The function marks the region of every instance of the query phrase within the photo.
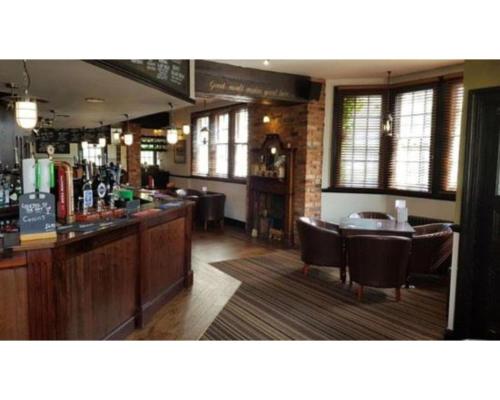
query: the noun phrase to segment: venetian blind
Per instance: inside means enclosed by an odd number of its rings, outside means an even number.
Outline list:
[[[337,116],[337,136],[340,142],[338,149],[338,163],[336,171],[336,182],[338,187],[361,188],[379,188],[379,169],[382,115],[382,94],[348,94],[344,93],[339,96],[340,106],[340,111]]]
[[[388,183],[390,189],[424,192],[430,192],[431,156],[432,133],[435,117],[435,92],[434,87],[416,90],[407,91],[396,94],[394,104],[394,123],[391,144]]]
[[[446,192],[455,192],[457,187],[458,166],[460,139],[463,101],[463,83],[461,80],[445,81],[444,88],[444,105],[445,119],[443,125],[443,137],[441,150],[442,164],[440,179],[440,189]]]

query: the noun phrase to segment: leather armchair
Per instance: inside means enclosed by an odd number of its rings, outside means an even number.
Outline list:
[[[349,262],[349,269],[350,281],[358,283],[358,299],[362,300],[364,286],[370,286],[380,288],[394,288],[396,293],[396,300],[399,301],[401,297],[400,287],[406,282],[408,264],[412,242],[409,238],[390,236],[366,235],[360,235],[358,236],[352,236],[347,239],[347,251]]]
[[[198,197],[197,206],[197,214],[199,219],[203,224],[206,231],[208,227],[208,222],[213,221],[218,221],[222,229],[224,225],[224,212],[226,197],[225,193],[206,192],[208,193],[202,194]]]
[[[451,259],[453,240],[453,233],[449,223],[434,223],[414,227],[415,233],[413,237],[412,248],[408,273],[411,274],[435,274],[448,269],[451,264]]]
[[[394,217],[388,214],[380,212],[367,211],[363,211],[361,212],[353,213],[348,217],[351,218],[356,218],[375,219],[381,219],[394,220]]]
[[[345,283],[346,276],[345,259],[345,255],[342,238],[340,234],[338,225],[327,223],[318,219],[302,217],[297,220],[297,226],[300,242],[301,258],[304,263],[303,271],[304,275],[308,275],[309,266],[312,265],[326,267],[335,267],[340,269],[341,280]]]

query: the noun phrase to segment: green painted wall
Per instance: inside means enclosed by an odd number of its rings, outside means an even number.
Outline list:
[[[500,60],[466,60],[464,64],[464,98],[462,118],[461,137],[465,138],[467,126],[468,94],[470,90],[488,87],[500,86]],[[465,140],[461,140],[460,150],[457,191],[457,197],[455,213],[455,222],[460,223],[462,196],[462,183],[464,162]]]

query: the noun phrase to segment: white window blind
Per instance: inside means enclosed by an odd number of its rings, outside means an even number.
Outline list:
[[[394,121],[392,152],[389,179],[389,187],[393,189],[426,192],[430,191],[431,140],[434,116],[434,88],[402,92],[395,96]]]
[[[448,83],[445,100],[446,114],[447,121],[445,127],[445,142],[443,162],[444,180],[443,184],[445,191],[452,192],[456,191],[457,187],[458,166],[461,128],[463,97],[464,90],[462,81]]]
[[[234,144],[235,148],[234,153],[234,177],[243,178],[247,176],[248,162],[248,113],[247,109],[241,109],[235,113],[235,131]]]
[[[209,136],[208,132],[209,126],[209,116],[205,116],[196,119],[195,128],[195,136],[193,139],[193,154],[195,161],[193,171],[194,174],[203,175],[208,175],[209,171]]]
[[[337,128],[340,133],[340,154],[337,175],[337,185],[341,187],[362,188],[377,188],[379,184],[379,170],[382,114],[382,94],[372,95],[345,95],[340,98],[342,110],[337,122],[341,126]]]

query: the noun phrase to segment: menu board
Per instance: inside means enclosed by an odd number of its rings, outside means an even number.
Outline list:
[[[80,143],[84,140],[90,143],[98,143],[98,139],[103,134],[106,138],[108,143],[110,143],[110,130],[108,126],[107,130],[98,128],[92,129],[41,129],[38,134],[35,140],[36,150],[37,153],[46,153],[46,147],[49,145],[53,145],[55,149],[56,154],[70,154],[70,143]]]
[[[163,60],[93,60],[89,62],[114,72],[148,85],[159,89],[175,96],[188,100],[190,95],[190,81],[189,77],[190,71],[190,64],[189,60]]]
[[[19,209],[19,226],[21,235],[25,235],[34,234],[55,232],[56,228],[55,211],[55,200],[54,195],[47,193],[28,193],[20,196]]]

